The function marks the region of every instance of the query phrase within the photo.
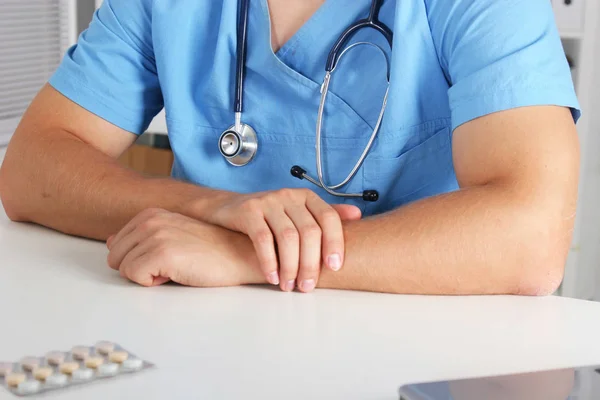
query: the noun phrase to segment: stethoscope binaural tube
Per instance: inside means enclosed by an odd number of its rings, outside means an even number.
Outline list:
[[[326,66],[326,74],[321,89],[321,98],[316,127],[316,161],[317,179],[312,178],[301,166],[293,166],[290,172],[295,177],[299,179],[305,179],[334,196],[346,198],[360,198],[368,202],[377,202],[380,194],[375,190],[366,190],[361,193],[343,193],[336,191],[349,183],[363,164],[379,132],[387,104],[389,91],[390,71],[390,63],[384,50],[378,45],[368,42],[357,42],[340,51],[357,31],[363,28],[371,28],[380,32],[386,39],[391,48],[393,41],[393,34],[391,30],[377,19],[382,0],[373,0],[368,19],[359,21],[347,28],[335,44],[329,54]],[[340,183],[336,185],[327,185],[324,181],[323,175],[321,146],[322,142],[322,130],[324,109],[333,73],[342,57],[350,50],[361,45],[367,45],[378,49],[385,59],[387,68],[387,87],[379,117],[369,140],[363,152],[346,178]]]

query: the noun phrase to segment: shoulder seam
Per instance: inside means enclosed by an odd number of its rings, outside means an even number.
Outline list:
[[[428,28],[430,33],[435,53],[446,80],[449,86],[451,87],[452,83],[448,72],[446,67],[443,62],[442,56],[438,50],[431,25],[427,0],[423,0]]]
[[[135,50],[139,53],[150,62],[155,63],[155,59],[154,54],[150,55],[140,47],[127,31],[124,27],[116,13],[114,11],[109,1],[103,2],[113,15],[115,19],[123,31],[123,32],[127,37]],[[152,0],[152,7],[154,4],[154,0]]]

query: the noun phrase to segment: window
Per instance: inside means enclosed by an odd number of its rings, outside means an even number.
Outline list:
[[[47,81],[59,64],[66,49],[73,43],[76,34],[75,13],[75,0],[0,0],[0,145],[5,145],[16,128],[24,112],[35,95]]]

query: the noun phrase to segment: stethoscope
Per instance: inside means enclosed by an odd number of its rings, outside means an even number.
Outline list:
[[[379,132],[387,104],[389,91],[390,69],[390,63],[386,53],[380,46],[369,42],[358,42],[344,48],[347,43],[356,32],[364,28],[373,28],[384,36],[391,48],[393,43],[393,33],[386,25],[378,20],[378,16],[383,0],[372,0],[368,18],[358,21],[347,28],[342,34],[329,53],[326,66],[326,73],[321,89],[321,98],[318,113],[316,128],[316,158],[317,180],[308,175],[307,171],[299,166],[292,166],[291,175],[299,179],[304,179],[321,188],[331,195],[346,198],[360,198],[369,202],[375,202],[380,198],[377,190],[366,190],[361,193],[343,193],[338,191],[352,180],[366,159]],[[324,182],[321,150],[323,117],[328,93],[333,73],[342,57],[350,50],[361,45],[373,46],[384,56],[387,67],[387,88],[384,96],[383,103],[376,125],[363,152],[346,178],[340,183],[336,185],[328,185]],[[245,166],[253,159],[258,150],[258,141],[256,132],[250,125],[242,123],[243,101],[243,89],[245,74],[249,5],[249,0],[239,0],[239,17],[237,33],[235,98],[234,102],[235,124],[222,133],[219,139],[219,150],[226,160],[233,166]]]

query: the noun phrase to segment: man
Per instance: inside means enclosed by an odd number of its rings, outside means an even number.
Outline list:
[[[381,199],[368,205],[361,199],[340,199],[289,175],[291,165],[303,165],[314,177],[314,131],[326,59],[331,47],[346,27],[369,14],[371,0],[255,0],[250,2],[243,120],[258,131],[259,151],[246,167],[232,167],[217,150],[219,135],[232,124],[239,1],[106,0],[91,25],[28,109],[10,144],[0,176],[2,202],[10,219],[35,222],[71,234],[109,241],[109,265],[140,285],[156,286],[170,280],[194,287],[270,283],[286,291],[323,287],[401,293],[442,294],[550,294],[560,285],[574,221],[579,159],[575,120],[579,117],[578,105],[548,0],[387,0],[377,9],[380,20],[394,32],[388,102],[379,136],[358,174],[344,189],[348,194],[377,189]],[[387,84],[386,66],[373,46],[363,46],[347,54],[337,67],[326,105],[323,133],[326,182],[342,181],[364,148],[377,121]],[[164,105],[166,109],[170,140],[175,154],[174,179],[150,179],[119,166],[115,159],[127,149]],[[367,28],[352,39],[375,43],[387,52],[385,37]]]

